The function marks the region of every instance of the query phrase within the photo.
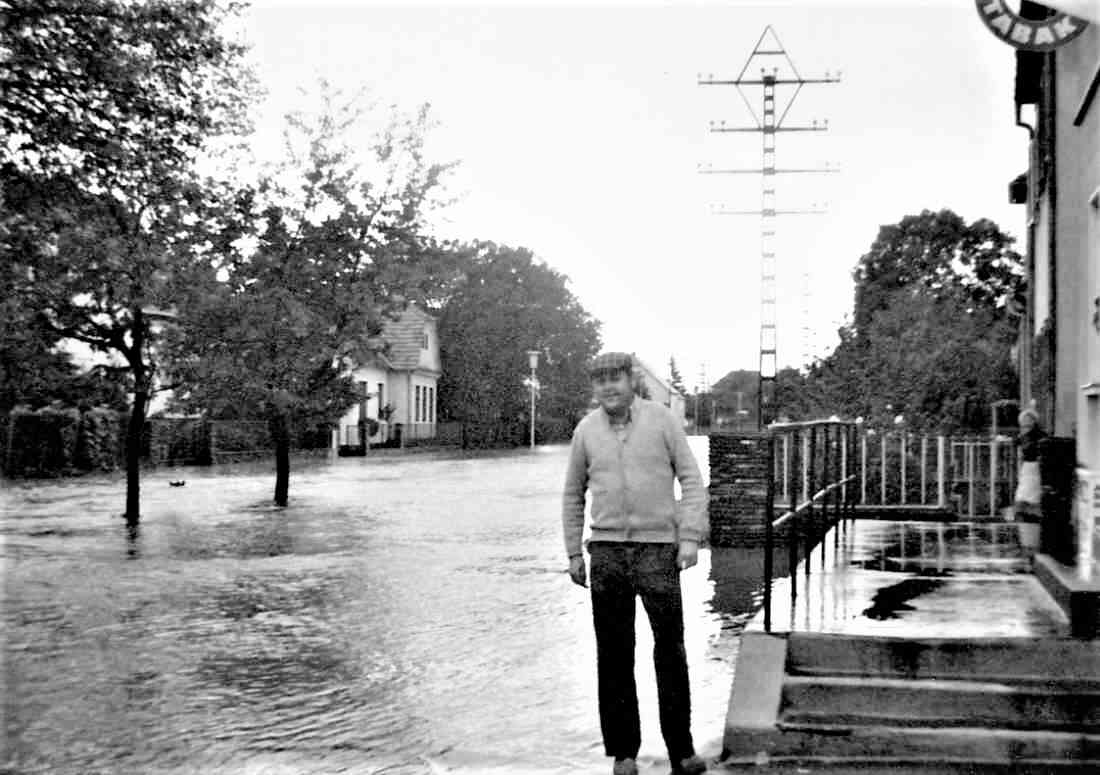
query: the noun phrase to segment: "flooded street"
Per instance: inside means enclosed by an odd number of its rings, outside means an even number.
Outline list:
[[[294,463],[288,509],[270,507],[274,476],[267,467],[164,469],[144,475],[141,532],[131,539],[121,518],[125,486],[121,476],[5,484],[0,530],[3,584],[5,746],[0,771],[26,773],[476,773],[603,773],[611,769],[601,747],[596,703],[594,646],[587,592],[571,584],[565,571],[559,508],[567,446],[466,456],[442,453]],[[704,551],[699,566],[683,576],[696,741],[703,754],[718,754],[739,631],[758,595],[760,564],[749,552]],[[639,688],[643,712],[643,772],[667,772],[657,720],[649,631],[644,615],[639,617]],[[706,474],[706,438],[690,440]]]

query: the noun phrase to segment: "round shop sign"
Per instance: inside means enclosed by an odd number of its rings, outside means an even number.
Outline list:
[[[985,25],[1001,40],[1017,48],[1034,51],[1051,51],[1070,41],[1082,33],[1087,25],[1086,21],[1062,12],[1054,12],[1043,20],[1024,19],[1011,8],[1006,0],[976,0],[976,6]]]

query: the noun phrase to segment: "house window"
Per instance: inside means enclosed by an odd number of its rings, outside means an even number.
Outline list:
[[[384,397],[384,383],[377,383],[378,412],[379,419],[381,416],[381,409],[385,406]]]
[[[435,397],[434,388],[430,387],[428,389],[428,417],[427,415],[428,422],[435,423]]]
[[[367,381],[358,381],[359,393],[359,420],[362,421],[366,419],[367,415],[367,407],[369,399],[369,387]]]
[[[427,329],[424,329],[422,333],[421,349],[425,350],[429,350],[429,333]]]
[[[414,422],[421,422],[421,386],[415,386],[415,407]]]

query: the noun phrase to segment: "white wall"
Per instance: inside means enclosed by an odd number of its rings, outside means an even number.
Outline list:
[[[352,373],[352,377],[357,386],[362,382],[366,381],[370,396],[367,402],[367,418],[378,420],[379,416],[380,403],[377,393],[379,383],[386,385],[387,379],[386,372],[381,368],[374,366],[356,368]],[[352,435],[356,437],[357,430],[360,419],[360,405],[356,404],[350,408],[340,420],[338,431],[339,444],[344,444],[349,442],[347,428],[356,428]],[[383,393],[387,392],[387,388],[383,386]],[[383,396],[383,401],[389,399]]]
[[[420,359],[418,364],[421,369],[437,372],[441,371],[441,364],[438,331],[435,321],[425,321],[424,326],[428,334],[428,348],[420,350]]]

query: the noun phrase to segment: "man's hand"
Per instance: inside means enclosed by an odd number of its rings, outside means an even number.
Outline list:
[[[685,570],[696,565],[698,560],[698,542],[689,540],[680,540],[679,545],[677,563],[679,570]]]
[[[587,575],[585,563],[583,555],[575,555],[570,558],[569,574],[573,583],[583,587],[587,587]]]

